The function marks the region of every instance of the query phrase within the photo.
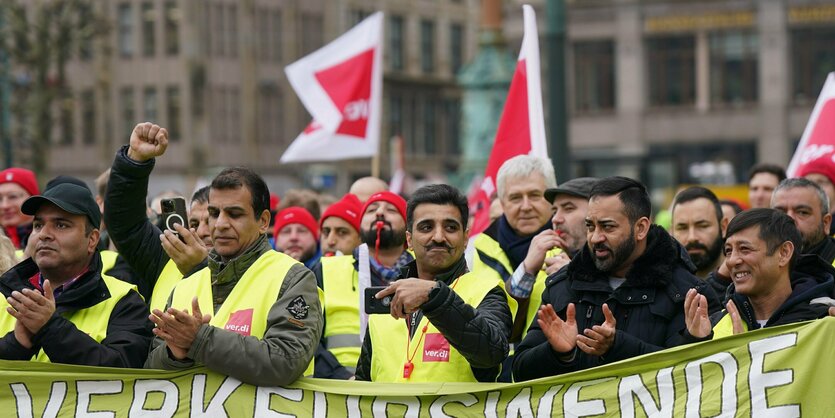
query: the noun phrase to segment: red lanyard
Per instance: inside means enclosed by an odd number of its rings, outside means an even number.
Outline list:
[[[407,329],[407,345],[406,349],[407,361],[404,363],[403,374],[404,379],[409,379],[414,369],[413,359],[420,348],[425,335],[428,329],[428,323],[421,329],[421,333],[415,349],[409,354],[410,350],[411,330],[411,325],[408,318],[405,318]],[[457,278],[452,284],[451,289],[454,289],[458,282]],[[417,312],[412,313],[412,319],[415,320]]]

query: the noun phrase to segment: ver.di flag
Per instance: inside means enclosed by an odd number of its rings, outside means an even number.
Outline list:
[[[291,85],[314,119],[281,156],[280,162],[327,161],[356,158],[371,157],[377,154],[379,139],[381,116],[383,12],[377,12],[367,18],[346,33],[320,49],[286,67],[285,72]]]
[[[818,166],[822,164],[835,166],[835,71],[828,74],[821,92],[802,135],[801,140],[792,158],[787,170],[788,177],[796,177],[800,174],[806,172],[806,168],[812,165]]]
[[[496,176],[499,169],[506,160],[518,155],[527,154],[547,158],[547,152],[541,91],[538,33],[534,9],[529,5],[523,5],[524,33],[521,49],[497,131],[493,147],[481,183],[469,197],[470,212],[474,214],[474,221],[470,228],[470,235],[473,236],[481,232],[489,226],[489,209],[491,197],[496,190]]]

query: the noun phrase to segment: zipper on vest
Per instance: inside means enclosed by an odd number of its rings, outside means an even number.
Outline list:
[[[593,310],[593,306],[589,306],[587,310],[586,317],[588,319],[592,318]]]

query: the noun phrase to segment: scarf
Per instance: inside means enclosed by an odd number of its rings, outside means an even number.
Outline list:
[[[498,220],[497,237],[497,241],[508,257],[514,271],[524,260],[526,256],[533,237],[550,227],[550,222],[546,222],[539,230],[527,236],[520,236],[513,230],[508,222],[506,217],[503,214]]]

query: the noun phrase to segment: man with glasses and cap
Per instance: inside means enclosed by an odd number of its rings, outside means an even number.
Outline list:
[[[63,183],[47,189],[43,194],[30,197],[20,206],[23,213],[34,217],[32,232],[29,238],[32,245],[32,256],[0,276],[0,290],[6,298],[2,301],[6,312],[0,313],[0,329],[6,333],[0,340],[0,358],[8,360],[28,360],[96,366],[141,368],[149,350],[152,333],[146,305],[133,286],[102,273],[102,260],[97,250],[101,214],[89,189],[70,183]]]

